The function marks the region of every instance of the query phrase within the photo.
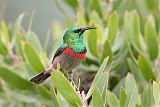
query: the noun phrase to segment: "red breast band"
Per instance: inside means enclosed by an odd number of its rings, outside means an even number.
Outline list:
[[[68,54],[73,57],[81,58],[81,59],[85,58],[86,54],[86,52],[82,53],[83,54],[73,52],[71,48],[67,47],[68,48],[64,48],[66,49],[64,50],[66,54]]]

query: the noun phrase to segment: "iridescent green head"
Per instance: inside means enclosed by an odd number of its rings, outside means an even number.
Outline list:
[[[64,42],[68,44],[78,42],[83,42],[83,34],[86,30],[95,29],[95,27],[87,27],[81,28],[77,26],[74,26],[68,29],[67,30],[64,35],[63,40]]]
[[[83,34],[86,30],[95,29],[95,27],[87,27],[81,28],[77,26],[74,26],[68,29],[67,30],[64,35],[63,38],[63,42],[76,51],[79,52],[87,48],[85,46],[83,43]]]

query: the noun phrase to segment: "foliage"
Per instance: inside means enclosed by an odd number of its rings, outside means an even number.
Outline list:
[[[10,107],[18,106],[20,107],[27,106],[25,107],[36,106],[34,107],[45,105],[43,106],[67,107],[71,106],[75,107],[82,106],[101,107],[105,106],[114,107],[143,107],[160,106],[160,83],[159,79],[160,65],[160,47],[159,49],[160,33],[159,19],[160,13],[158,8],[160,0],[126,0],[122,1],[118,0],[111,1],[107,0],[102,1],[98,0],[85,0],[83,3],[78,0],[66,0],[60,1],[56,0],[57,5],[62,12],[66,11],[61,4],[63,2],[73,10],[75,17],[69,19],[67,13],[65,13],[66,23],[67,28],[76,24],[82,27],[87,26],[96,26],[97,30],[92,30],[85,33],[84,41],[87,46],[88,51],[86,59],[83,62],[76,70],[78,81],[75,78],[75,82],[80,84],[76,86],[81,90],[76,92],[75,88],[58,69],[53,71],[51,80],[46,81],[43,85],[37,86],[29,82],[30,77],[42,71],[50,62],[49,60],[60,43],[56,41],[62,40],[64,30],[58,23],[54,24],[50,34],[46,38],[44,41],[44,48],[40,42],[36,34],[29,28],[28,30],[24,30],[21,24],[25,16],[24,12],[18,17],[13,26],[9,27],[5,21],[1,21],[0,32],[0,105]],[[54,43],[48,58],[46,53],[49,42],[53,42]],[[90,85],[89,79],[94,82]],[[90,78],[93,74],[94,79]],[[76,21],[72,20],[76,17]],[[89,90],[87,88],[89,84]],[[50,40],[51,37],[53,41]]]

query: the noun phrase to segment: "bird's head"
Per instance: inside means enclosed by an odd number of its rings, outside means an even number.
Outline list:
[[[83,33],[87,30],[94,29],[97,27],[85,27],[81,28],[77,26],[74,26],[70,28],[66,30],[66,31],[63,38],[63,42],[69,45],[70,44],[79,43],[83,43]]]

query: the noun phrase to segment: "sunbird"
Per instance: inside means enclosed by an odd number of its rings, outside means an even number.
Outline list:
[[[54,55],[53,59],[51,63],[45,70],[31,78],[30,81],[36,84],[40,84],[44,82],[47,78],[51,76],[51,73],[53,68],[56,69],[59,62],[60,66],[60,71],[64,73],[69,73],[80,64],[85,57],[86,55],[87,50],[85,45],[83,41],[84,32],[87,30],[94,29],[97,27],[92,27],[90,26],[81,28],[77,26],[74,26],[66,30],[63,37],[63,42],[57,50]]]

